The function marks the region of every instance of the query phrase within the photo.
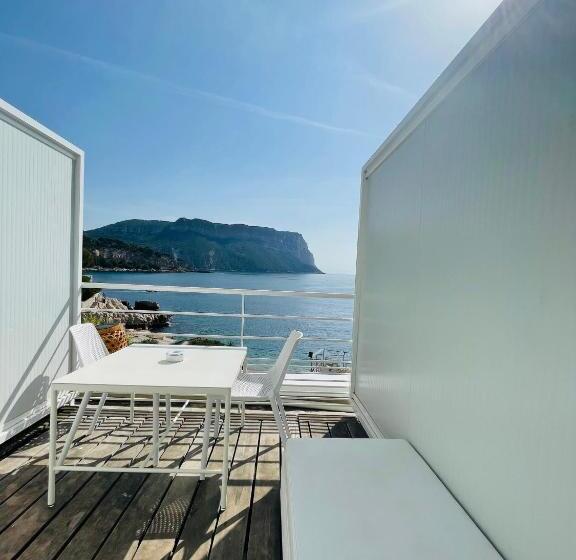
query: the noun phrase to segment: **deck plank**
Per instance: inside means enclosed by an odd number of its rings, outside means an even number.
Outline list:
[[[0,558],[79,560],[98,558],[145,560],[174,559],[281,560],[280,481],[281,452],[277,430],[272,413],[259,407],[248,411],[245,428],[239,429],[239,414],[233,414],[230,450],[233,461],[228,489],[228,508],[219,514],[220,476],[214,476],[200,482],[197,477],[173,477],[152,474],[62,473],[58,475],[56,507],[52,509],[46,507],[47,432],[24,438],[22,447],[12,449],[0,464]],[[129,424],[121,409],[102,418],[93,434],[86,433],[90,414],[80,426],[78,443],[70,452],[68,462],[85,464],[106,462],[117,466],[140,465],[150,450],[151,410],[137,410],[135,425]],[[367,437],[354,415],[289,410],[288,415],[294,437]],[[161,455],[162,466],[178,464],[193,467],[199,465],[203,412],[191,410],[186,412],[172,430]],[[209,464],[212,469],[222,467],[223,443],[221,434],[211,449]],[[64,431],[69,428],[75,409],[69,406],[60,414]],[[60,436],[58,446],[64,441]]]
[[[14,452],[0,460],[0,480],[3,480],[4,476],[11,474],[18,469],[31,461],[40,454],[48,451],[48,432],[46,431],[24,446],[19,448]]]
[[[251,517],[247,553],[247,560],[274,560],[282,557],[281,529],[280,498],[280,441],[275,423],[264,421],[262,425],[259,443],[253,502],[251,506]]]
[[[47,486],[47,477],[46,468],[48,456],[46,452],[38,457],[36,462],[41,468],[43,472],[22,485],[6,499],[0,507],[0,532],[4,530],[42,496],[46,492]],[[85,445],[84,449],[89,452],[94,446],[98,444],[99,440],[105,437],[105,433],[95,431],[92,437],[90,445]],[[59,473],[57,476],[57,482],[62,479],[65,473]],[[58,450],[62,448],[62,441],[59,441]]]
[[[143,474],[122,474],[114,487],[97,506],[83,525],[75,534],[58,557],[60,559],[66,559],[91,558],[97,553],[103,543],[125,511],[147,477]],[[126,446],[109,461],[110,465],[121,466],[126,462],[135,465],[145,458],[150,450],[148,439],[151,432],[151,420],[136,414],[135,421],[138,428]]]
[[[50,559],[55,558],[90,514],[120,478],[120,474],[112,473],[96,473],[84,487],[78,493],[44,529],[40,535],[28,546],[20,556],[21,560],[33,560],[37,558]],[[102,458],[102,462],[108,466],[128,466],[138,451],[137,447],[130,444],[139,425],[120,424],[117,429],[108,436],[97,448],[97,456]],[[126,450],[121,461],[115,458],[116,454],[126,446]]]
[[[171,479],[171,483],[146,531],[134,556],[134,560],[150,560],[169,557],[172,551],[178,534],[183,523],[198,482],[198,477],[178,477]],[[201,452],[202,435],[200,431],[200,425],[198,421],[194,424],[186,424],[179,430],[177,439],[167,448],[160,461],[160,466],[166,467],[181,466],[192,468],[197,467],[198,459]]]
[[[48,457],[48,448],[49,432],[47,430],[42,433],[27,441],[28,442],[0,461],[0,505],[18,490],[28,483],[30,480],[43,471]],[[69,428],[69,422],[62,422],[66,427],[59,425],[59,431],[60,435],[57,447],[58,451],[61,449],[64,439],[65,434]],[[78,440],[82,434],[79,430]]]
[[[47,473],[32,481],[35,487],[37,482],[42,483],[42,488],[35,488],[38,492],[33,501],[29,503],[3,532],[0,539],[0,558],[13,558],[23,550],[31,540],[37,536],[48,523],[58,515],[67,504],[84,486],[92,478],[92,473],[64,473],[57,478],[56,491],[56,505],[52,508],[48,508],[44,500],[47,487]],[[70,464],[89,464],[103,459],[99,453],[98,448],[108,434],[108,429],[95,430],[88,443],[72,449],[69,455],[71,459]],[[18,492],[7,501],[16,501],[20,499],[22,493]],[[2,513],[6,507],[6,502],[0,509]]]
[[[246,422],[245,426],[239,432],[237,443],[230,474],[226,510],[220,513],[214,533],[210,555],[210,560],[242,560],[247,533],[252,493],[255,474],[255,463],[258,447],[261,422]]]
[[[196,560],[209,558],[210,550],[218,515],[220,496],[220,476],[211,476],[200,482],[189,509],[186,519],[174,548],[173,556],[174,560]],[[212,449],[208,463],[208,468],[221,469],[223,457],[223,442],[221,436]],[[234,455],[236,443],[238,439],[238,430],[236,422],[230,434],[230,456]]]
[[[0,483],[0,505],[9,498],[32,479],[44,471],[45,467],[38,465],[27,465],[19,468],[14,472],[7,474]]]
[[[144,482],[146,475],[142,474],[122,474],[112,489],[96,507],[85,522],[75,533],[62,550],[58,557],[59,560],[76,560],[93,557],[99,549]],[[125,449],[116,454],[110,462],[116,466],[121,466],[132,461],[132,457],[140,458],[146,455],[149,449],[145,444],[144,438],[135,435]]]
[[[124,511],[98,552],[95,558],[100,559],[120,558],[125,559],[133,558],[137,551],[141,540],[144,536],[162,502],[165,495],[172,481],[171,477],[160,474],[150,474],[139,488],[134,498],[130,503],[130,507]],[[146,457],[151,446],[147,445],[141,457]],[[177,427],[176,435],[182,430],[188,429],[187,425],[182,427]],[[164,448],[161,458],[162,461],[168,448]],[[130,473],[128,476],[137,476]]]

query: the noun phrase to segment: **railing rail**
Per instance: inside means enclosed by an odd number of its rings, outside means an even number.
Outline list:
[[[82,283],[82,288],[95,288],[134,291],[165,292],[188,293],[255,296],[284,297],[292,297],[326,299],[354,299],[354,294],[339,292],[290,291],[234,288],[220,288],[198,287],[155,285],[110,283],[87,283]]]
[[[81,287],[91,289],[103,289],[123,291],[154,292],[166,292],[204,294],[235,295],[241,297],[241,313],[206,312],[198,311],[181,311],[161,310],[157,311],[139,310],[118,310],[118,312],[140,314],[159,314],[205,317],[241,318],[240,335],[224,335],[210,334],[211,338],[239,340],[242,345],[245,340],[282,340],[286,337],[245,335],[245,319],[293,320],[348,322],[353,322],[353,317],[301,315],[253,314],[245,312],[245,300],[246,296],[265,297],[282,297],[328,299],[341,299],[354,300],[354,295],[349,293],[335,292],[315,292],[245,289],[193,287],[138,284],[106,283],[98,283],[84,282]],[[310,340],[332,342],[343,342],[352,343],[351,339],[305,336],[302,340]],[[187,338],[205,336],[197,333],[166,333],[181,338]],[[107,309],[82,308],[82,312],[99,313],[110,313],[115,310]]]
[[[93,314],[162,314],[176,316],[235,318],[240,320],[239,332],[234,334],[190,333],[174,333],[163,331],[165,335],[177,339],[185,339],[201,337],[207,337],[218,340],[237,340],[241,345],[250,340],[282,341],[285,336],[245,334],[246,320],[344,322],[351,323],[354,318],[337,315],[327,315],[252,313],[246,313],[246,297],[270,297],[354,300],[354,294],[338,292],[319,292],[224,288],[217,288],[97,282],[83,282],[81,288],[106,290],[140,292],[170,292],[184,294],[205,294],[235,296],[240,298],[240,312],[182,311],[160,309],[156,310],[136,310],[83,307],[81,312]],[[315,375],[329,386],[326,379],[331,375],[345,383],[349,378],[351,362],[343,354],[336,365],[335,358],[293,358],[289,368],[289,373],[294,375],[303,374],[302,381],[308,383]],[[322,342],[351,344],[352,340],[348,338],[304,335],[303,340]],[[273,362],[273,358],[249,357],[248,364],[256,370],[263,370]],[[340,381],[337,387],[343,387]]]

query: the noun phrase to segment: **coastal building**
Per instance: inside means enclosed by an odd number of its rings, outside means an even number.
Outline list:
[[[362,169],[356,294],[178,286],[82,284],[81,266],[83,152],[6,103],[0,102],[0,386],[0,558],[282,558],[288,559],[339,558],[565,560],[576,551],[576,351],[576,257],[575,194],[576,4],[569,0],[505,0]],[[77,367],[67,330],[80,320],[82,287],[234,297],[239,301],[237,342],[243,345],[253,337],[245,323],[259,320],[245,308],[248,300],[354,299],[352,362],[348,372],[302,371],[303,363],[294,363],[283,388],[291,437],[283,450],[271,411],[248,406],[244,426],[239,413],[233,417],[231,467],[227,509],[218,512],[219,479],[151,474],[67,472],[58,479],[55,508],[46,506],[47,396],[51,381]],[[151,407],[141,398],[134,422],[128,422],[126,403],[112,405],[93,434],[87,434],[90,417],[80,424],[83,440],[72,452],[75,467],[101,463],[121,469],[147,459],[146,444],[153,428]],[[199,450],[198,436],[206,426],[201,402],[176,420],[160,462],[183,464]],[[79,402],[73,393],[60,395],[62,424],[71,425]],[[215,468],[227,464],[221,442],[215,438],[208,463]],[[274,320],[325,321],[327,317],[294,315]]]

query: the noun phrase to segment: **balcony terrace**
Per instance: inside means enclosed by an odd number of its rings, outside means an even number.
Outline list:
[[[48,455],[48,423],[43,421],[0,448],[0,558],[87,559],[133,558],[138,559],[184,558],[259,559],[281,559],[280,501],[279,497],[281,452],[278,433],[272,414],[263,409],[248,410],[245,427],[240,427],[238,414],[232,418],[231,447],[231,466],[227,509],[219,514],[219,479],[214,477],[201,481],[196,477],[107,473],[62,473],[58,482],[56,508],[46,509],[46,467]],[[134,424],[127,422],[126,408],[109,407],[93,433],[88,435],[89,420],[80,425],[76,445],[69,454],[67,463],[80,465],[136,466],[148,455],[152,424],[150,409],[138,406]],[[293,410],[288,412],[292,433],[296,438],[364,438],[366,434],[353,414]],[[191,465],[199,462],[203,410],[185,412],[173,426],[161,456],[160,467]],[[76,407],[64,407],[60,412],[62,431],[59,448],[74,417]],[[212,443],[208,466],[218,468],[222,460],[222,437]]]
[[[505,0],[362,169],[355,294],[82,282],[83,152],[0,99],[0,475],[0,559],[133,559],[436,560],[568,560],[576,549],[576,157],[576,3],[572,0]],[[82,288],[96,288],[113,293],[165,293],[235,299],[234,308],[165,307],[164,311],[198,326],[169,333],[175,343],[199,336],[232,342],[235,348],[131,346],[109,355],[93,325],[82,325]],[[348,301],[354,313],[306,313],[297,301]],[[85,364],[72,333],[90,332],[89,362]],[[334,344],[346,351],[339,362],[313,352]],[[237,324],[237,329],[201,327],[206,318]],[[318,334],[318,325],[344,325],[342,335]],[[174,418],[169,410],[187,398],[191,403]],[[100,415],[97,397],[115,390]],[[254,350],[265,343],[276,349],[265,357]],[[268,302],[259,310],[247,305],[254,297]],[[280,330],[257,331],[265,323],[281,325]],[[274,309],[279,300],[290,300],[287,310]],[[133,422],[129,406],[137,395]],[[161,397],[167,414],[158,410]]]

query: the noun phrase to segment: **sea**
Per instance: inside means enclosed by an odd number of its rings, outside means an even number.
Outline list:
[[[262,274],[217,272],[211,273],[170,273],[89,271],[93,282],[227,288],[354,293],[354,274]],[[158,302],[162,311],[185,311],[231,313],[241,313],[241,297],[236,295],[190,294],[159,292],[104,290],[105,295],[127,301],[131,304],[136,300],[150,300]],[[245,301],[245,313],[262,314],[333,317],[353,317],[353,300],[280,297],[246,296]],[[245,335],[264,336],[286,336],[293,329],[300,329],[306,336],[348,340],[352,338],[352,322],[326,321],[302,319],[287,319],[279,320],[246,318],[244,330]],[[158,331],[179,334],[196,334],[208,337],[212,335],[240,335],[241,323],[240,318],[185,316],[173,315],[170,326]],[[306,359],[311,351],[316,356],[345,360],[350,359],[351,344],[347,342],[314,341],[304,340],[298,345],[296,357]],[[251,357],[264,358],[276,356],[283,342],[275,340],[244,340]],[[239,341],[231,338],[230,344],[239,345]]]

